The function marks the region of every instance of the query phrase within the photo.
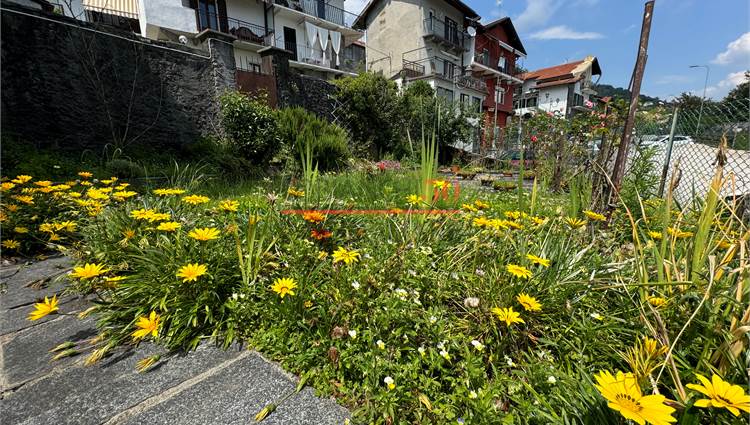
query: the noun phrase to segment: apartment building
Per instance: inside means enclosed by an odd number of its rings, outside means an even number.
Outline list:
[[[362,37],[363,32],[352,29],[356,15],[345,10],[345,0],[73,0],[73,9],[84,11],[76,18],[94,22],[100,22],[132,29],[150,39],[179,41],[181,35],[193,40],[211,32],[218,32],[228,35],[233,44],[237,68],[249,71],[260,71],[261,61],[259,51],[271,47],[285,49],[291,53],[290,66],[302,73],[324,78],[332,78],[343,75],[353,75],[364,70],[364,58],[361,54],[362,46],[353,44]]]
[[[601,76],[601,69],[597,58],[593,56],[588,56],[581,60],[528,72],[518,76],[524,81],[516,94],[515,106],[515,114],[520,115],[533,114],[540,111],[552,113],[559,116],[567,118],[580,111],[590,111],[593,107],[596,94],[594,76]]]
[[[476,77],[466,69],[465,54],[473,45],[473,39],[480,16],[460,0],[371,0],[354,23],[353,28],[367,31],[366,52],[369,70],[382,73],[400,84],[408,84],[419,79],[428,82],[436,91],[438,95],[452,101],[459,101],[480,112],[487,93],[487,87],[484,79]]]
[[[466,52],[464,61],[474,77],[484,80],[487,90],[482,107],[485,131],[482,137],[483,144],[487,146],[490,141],[498,139],[500,133],[499,129],[504,128],[513,114],[513,96],[515,87],[519,86],[524,82],[517,77],[516,64],[519,59],[526,57],[526,51],[509,17],[505,17],[486,24],[478,24],[476,30],[476,36],[470,39],[470,45]]]

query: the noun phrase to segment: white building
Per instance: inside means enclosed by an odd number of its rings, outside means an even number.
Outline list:
[[[594,97],[596,93],[592,79],[593,75],[601,76],[601,70],[597,58],[590,55],[582,60],[524,73],[520,77],[524,82],[515,96],[514,105],[515,115],[533,114],[540,111],[549,112],[566,118],[570,117],[577,111],[583,111],[592,110]]]
[[[459,101],[480,113],[488,89],[483,79],[474,77],[467,68],[474,48],[473,39],[480,16],[463,2],[458,0],[370,0],[354,24],[354,28],[366,30],[367,38],[366,48],[367,52],[368,70],[379,72],[401,84],[421,80],[425,81],[436,91],[437,95],[452,101]]]
[[[181,35],[192,39],[213,31],[229,35],[233,45],[237,67],[251,71],[260,70],[261,59],[258,51],[270,47],[275,47],[287,50],[292,54],[290,65],[301,72],[327,78],[339,75],[353,75],[363,69],[363,58],[357,53],[361,46],[352,44],[361,38],[363,33],[352,28],[356,15],[344,10],[345,0],[73,0],[81,3],[86,13],[85,20],[92,22],[99,21],[132,29],[141,35],[152,39],[178,41]]]

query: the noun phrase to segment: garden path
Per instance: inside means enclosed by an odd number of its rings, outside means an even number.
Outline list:
[[[173,357],[155,366],[148,373],[138,373],[135,368],[137,361],[158,352],[158,348],[148,344],[104,359],[92,366],[83,366],[86,354],[53,361],[50,349],[65,341],[77,341],[84,347],[84,341],[96,335],[93,318],[81,320],[74,316],[52,315],[35,322],[25,320],[34,303],[45,296],[60,295],[65,285],[53,279],[64,274],[71,268],[71,261],[63,256],[32,263],[3,265],[0,269],[0,409],[3,424],[38,424],[43,423],[66,424],[245,424],[253,422],[254,415],[267,404],[275,401],[295,388],[297,379],[265,359],[257,352],[235,348],[225,351],[206,344],[192,352]],[[309,387],[287,399],[264,420],[263,424],[341,424],[350,414],[333,400],[317,398]],[[81,311],[89,305],[88,300],[70,296],[58,296],[60,312]]]

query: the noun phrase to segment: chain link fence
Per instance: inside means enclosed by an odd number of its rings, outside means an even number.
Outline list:
[[[638,155],[644,155],[645,148],[651,148],[648,156],[660,178],[659,192],[663,192],[672,180],[673,174],[677,172],[677,185],[673,192],[675,199],[683,205],[705,195],[715,170],[719,142],[725,137],[728,148],[726,152],[725,172],[728,182],[723,188],[722,197],[745,195],[750,196],[750,102],[744,100],[719,102],[697,102],[689,104],[677,104],[672,109],[659,108],[639,114],[635,124],[635,134],[633,139],[638,148],[633,150],[628,162],[631,166]]]

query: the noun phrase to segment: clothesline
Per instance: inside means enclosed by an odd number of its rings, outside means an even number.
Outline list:
[[[320,46],[324,61],[326,58],[326,51],[328,46],[329,38],[331,43],[331,47],[336,56],[336,65],[340,65],[339,60],[339,53],[341,45],[341,33],[336,31],[325,29],[308,22],[305,22],[305,29],[309,46],[315,48],[316,44]]]

